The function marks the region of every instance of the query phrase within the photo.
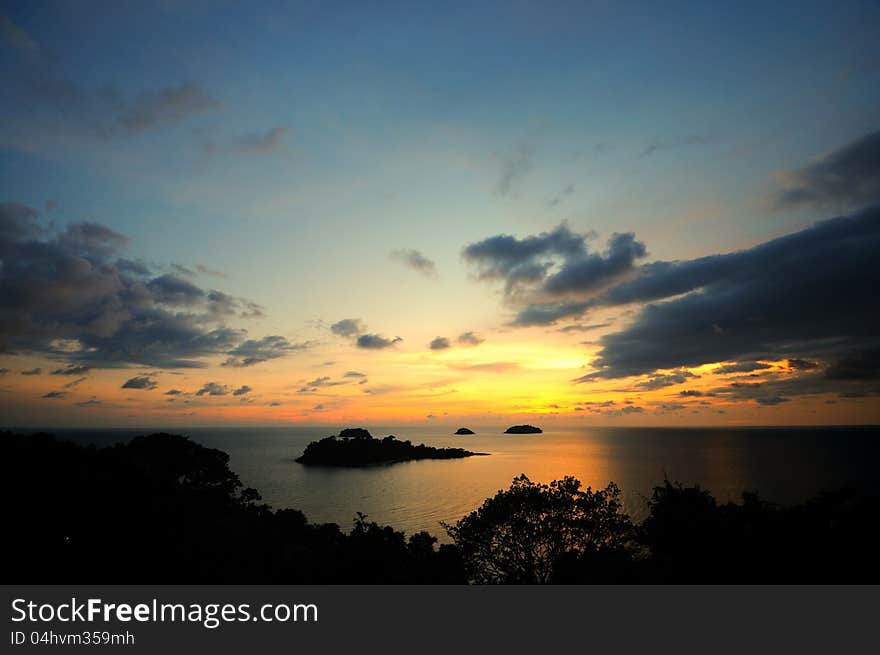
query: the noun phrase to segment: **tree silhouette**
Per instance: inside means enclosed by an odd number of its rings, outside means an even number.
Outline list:
[[[477,583],[552,583],[557,565],[563,558],[576,560],[596,554],[625,553],[632,545],[633,527],[628,516],[622,510],[619,488],[612,482],[603,490],[581,489],[581,482],[570,476],[547,484],[535,484],[523,474],[514,479],[509,489],[485,501],[481,507],[452,525],[442,524],[461,552],[469,579]]]

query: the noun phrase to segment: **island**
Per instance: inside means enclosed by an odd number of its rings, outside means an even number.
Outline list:
[[[505,430],[505,434],[534,434],[543,433],[542,429],[531,425],[514,425]]]
[[[475,434],[475,432],[466,427],[461,427],[453,434],[458,435],[471,435]]]
[[[363,428],[350,428],[341,431],[339,435],[332,436],[309,443],[303,454],[294,461],[306,465],[348,467],[360,467],[383,464],[389,464],[413,460],[432,459],[452,459],[488,455],[488,453],[480,453],[468,451],[461,448],[438,448],[422,444],[414,445],[409,441],[400,441],[392,434],[383,439],[373,438],[369,431]]]

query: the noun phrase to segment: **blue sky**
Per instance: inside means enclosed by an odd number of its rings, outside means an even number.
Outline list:
[[[880,102],[880,6],[873,2],[685,3],[364,3],[168,2],[2,2],[0,66],[7,90],[0,98],[0,198],[38,209],[43,223],[97,222],[131,238],[126,256],[163,267],[202,265],[224,276],[202,275],[202,282],[266,307],[259,330],[310,339],[316,326],[359,315],[374,329],[422,343],[455,315],[448,331],[503,331],[511,314],[494,289],[477,283],[461,256],[463,247],[495,234],[536,235],[565,221],[577,233],[595,231],[599,248],[613,232],[635,232],[654,260],[684,259],[748,248],[828,216],[828,206],[778,209],[769,200],[782,174],[877,129]],[[407,271],[388,253],[414,248],[435,262],[438,275],[431,281]]]

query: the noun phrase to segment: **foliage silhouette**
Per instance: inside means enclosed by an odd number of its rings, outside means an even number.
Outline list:
[[[571,477],[540,485],[522,475],[473,512],[446,528],[454,543],[438,545],[435,537],[423,531],[410,536],[358,514],[349,533],[332,524],[313,524],[297,509],[272,510],[228,468],[228,455],[181,437],[159,432],[104,449],[59,441],[46,434],[23,436],[0,432],[0,453],[7,492],[0,497],[5,533],[2,575],[8,583],[42,584],[345,583],[438,583],[880,583],[880,562],[876,555],[876,526],[880,524],[880,499],[848,489],[822,494],[803,504],[785,508],[767,503],[755,493],[743,494],[742,502],[719,504],[705,489],[664,481],[648,499],[646,520],[635,527],[622,509],[619,489],[613,483],[596,492]]]
[[[478,583],[552,583],[558,562],[565,556],[570,567],[578,561],[615,553],[625,557],[633,542],[634,530],[629,518],[622,510],[619,488],[611,482],[604,490],[581,489],[581,483],[572,476],[547,484],[537,484],[520,474],[506,491],[500,491],[479,508],[452,525],[443,525],[461,552],[469,578]]]

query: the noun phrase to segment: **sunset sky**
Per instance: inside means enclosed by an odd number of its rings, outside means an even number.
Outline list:
[[[156,2],[39,2],[0,3],[0,427],[332,424],[545,425],[708,425],[880,423],[880,6],[876,2],[706,3],[548,2],[412,3]]]

